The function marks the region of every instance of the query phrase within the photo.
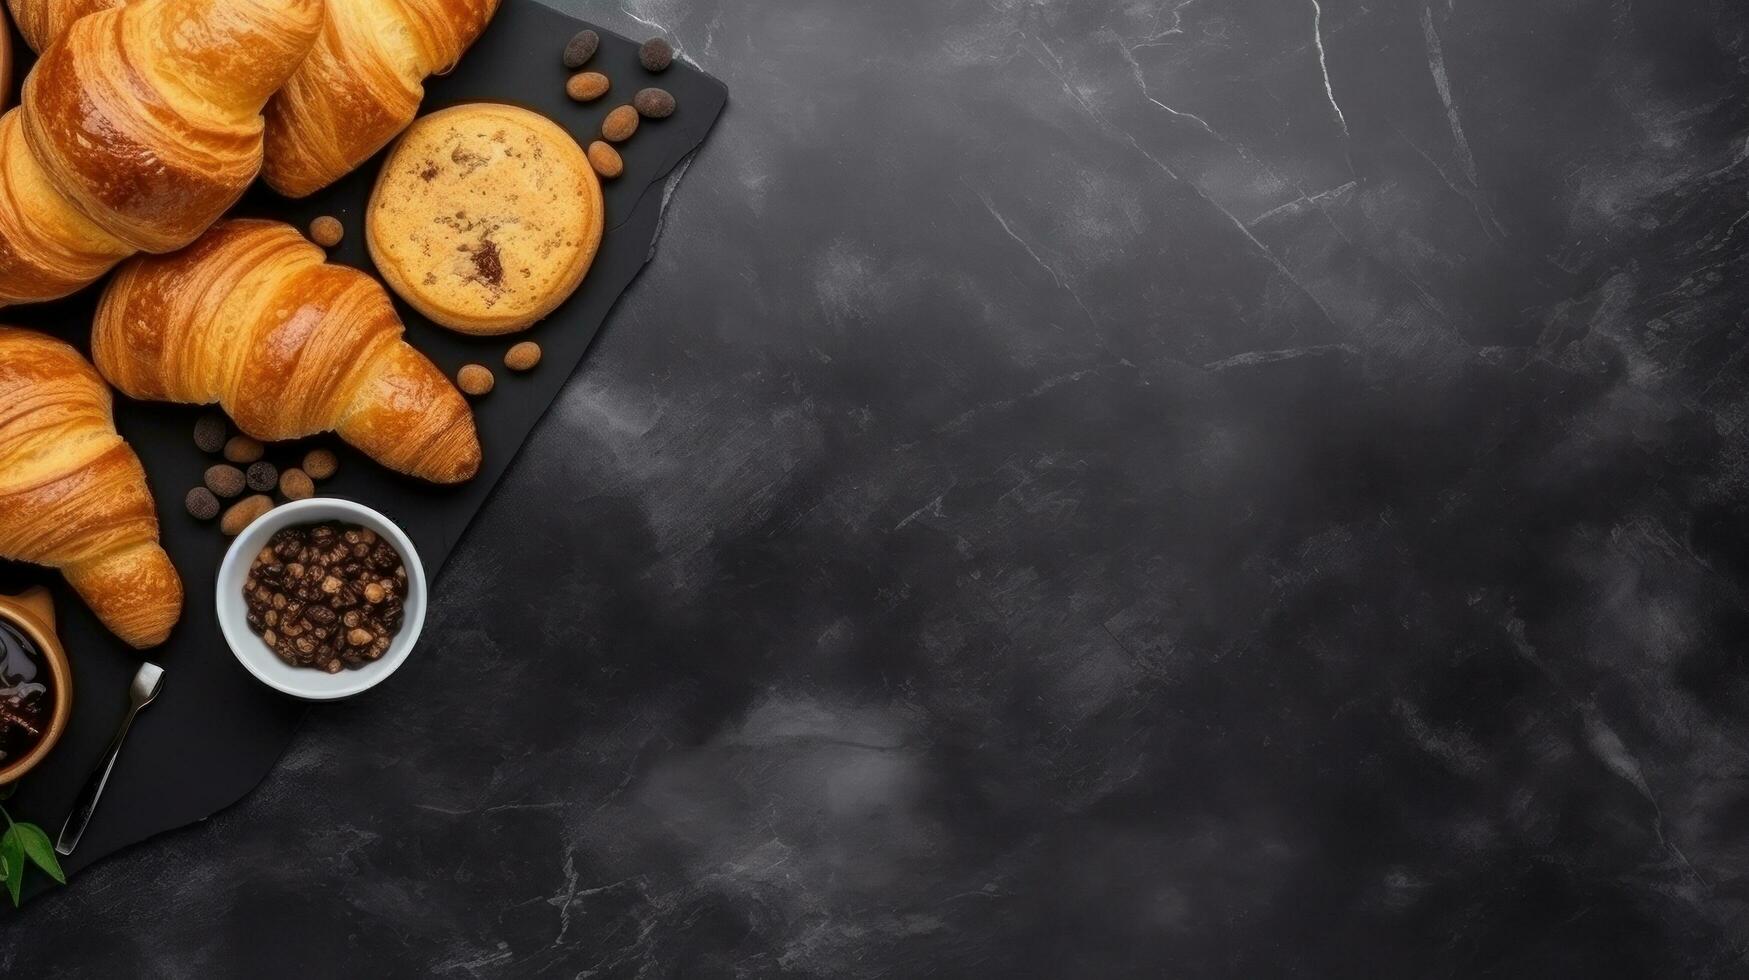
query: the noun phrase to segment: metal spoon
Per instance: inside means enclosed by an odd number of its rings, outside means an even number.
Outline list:
[[[137,714],[156,697],[162,685],[163,668],[149,662],[143,664],[134,676],[130,690],[130,707],[103,758],[80,792],[59,834],[55,851],[64,856],[71,856],[94,812],[132,723]]]

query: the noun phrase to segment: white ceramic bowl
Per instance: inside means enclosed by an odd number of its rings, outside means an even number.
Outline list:
[[[251,674],[270,687],[297,698],[319,701],[342,699],[360,693],[386,680],[408,657],[420,637],[427,608],[427,583],[420,559],[408,535],[380,513],[364,505],[337,498],[312,498],[281,505],[249,525],[233,542],[220,567],[216,589],[217,614],[221,629],[236,658]],[[389,541],[403,558],[408,580],[401,629],[379,661],[333,674],[314,668],[291,667],[279,658],[248,626],[242,588],[254,559],[272,536],[282,528],[332,521],[368,527]]]

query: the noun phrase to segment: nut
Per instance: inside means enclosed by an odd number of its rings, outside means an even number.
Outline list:
[[[636,109],[629,105],[622,105],[613,110],[602,123],[601,133],[604,139],[614,143],[623,142],[631,137],[636,132],[639,122],[639,116]]]
[[[194,428],[194,441],[198,448],[207,453],[220,453],[226,444],[228,433],[228,423],[223,416],[209,413],[200,417]]]
[[[230,439],[224,446],[224,456],[228,461],[238,464],[249,464],[260,460],[265,452],[265,448],[261,442],[245,435],[238,435]]]
[[[573,36],[566,46],[563,53],[563,63],[566,68],[574,70],[580,68],[592,58],[598,50],[600,41],[599,35],[593,30],[584,29]]]
[[[331,478],[337,471],[339,462],[335,453],[326,449],[318,449],[310,452],[304,457],[302,469],[314,480],[325,480]]]
[[[639,56],[640,64],[647,70],[653,72],[663,72],[671,65],[673,58],[673,48],[667,40],[659,37],[649,39],[640,47]]]
[[[471,396],[483,396],[491,392],[496,384],[491,370],[482,365],[471,363],[463,366],[458,372],[457,383],[462,391]]]
[[[676,102],[673,96],[664,89],[652,87],[643,89],[636,93],[632,104],[641,115],[650,119],[663,119],[672,115],[676,108]]]
[[[531,341],[523,341],[512,346],[507,352],[504,359],[505,366],[513,371],[522,372],[533,369],[540,362],[542,355],[542,350],[538,343]]]
[[[254,491],[264,493],[272,491],[279,482],[279,471],[271,462],[260,461],[250,465],[246,473],[245,478],[248,488]]]
[[[190,490],[185,499],[185,506],[189,514],[198,520],[207,522],[220,514],[221,506],[218,499],[208,487],[197,487]]]
[[[232,499],[242,493],[246,486],[246,477],[242,470],[228,464],[217,464],[205,470],[204,483],[218,498]]]
[[[233,505],[226,511],[221,519],[221,530],[228,536],[235,536],[239,534],[253,522],[273,509],[273,501],[265,495],[254,495],[244,499]]]
[[[313,479],[304,471],[297,468],[289,468],[280,475],[278,486],[281,494],[288,500],[298,500],[307,499],[314,496],[315,490]]]
[[[344,237],[345,231],[343,224],[336,217],[324,215],[314,219],[310,225],[309,236],[314,243],[324,248],[332,248],[340,244]]]
[[[395,584],[405,572],[403,561],[392,545],[367,528],[329,523],[310,526],[293,526],[278,531],[255,558],[243,589],[248,625],[287,665],[331,671],[361,666],[382,656],[404,621],[403,588]],[[364,605],[366,596],[374,594],[378,601]],[[392,570],[396,577],[384,580],[383,573]]]
[[[591,102],[606,94],[611,87],[610,78],[598,72],[581,72],[574,75],[567,81],[566,88],[567,95],[573,100],[579,102]]]
[[[587,156],[593,170],[601,177],[608,180],[622,175],[624,167],[622,158],[615,148],[605,142],[598,140],[591,143],[587,151]]]

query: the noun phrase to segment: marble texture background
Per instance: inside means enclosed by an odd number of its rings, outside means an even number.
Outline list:
[[[1749,7],[1720,0],[632,0],[620,6],[570,4],[626,33],[662,33],[732,88],[732,106],[674,198],[658,254],[444,576],[423,652],[380,695],[317,711],[274,776],[232,811],[108,861],[0,924],[0,972],[10,976],[870,977],[945,976],[1732,976],[1749,969],[1749,673],[1746,247],[1749,221]]]

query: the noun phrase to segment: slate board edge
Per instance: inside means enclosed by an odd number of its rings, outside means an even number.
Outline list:
[[[677,168],[700,152],[728,104],[727,86],[692,63],[683,66],[721,94],[720,104],[690,142],[677,142],[674,150],[647,178],[629,217],[604,230],[604,243],[611,237],[630,237],[630,232],[637,232],[641,250],[637,268],[614,295],[583,352],[558,389],[561,395],[580,371],[611,314],[652,259],[665,223],[666,206],[672,202],[671,184]],[[226,802],[198,817],[149,830],[128,841],[99,852],[81,853],[62,861],[70,876],[157,837],[202,823],[250,796],[280,764],[310,711],[305,707],[270,764],[262,768],[254,780],[243,786]],[[551,414],[558,397],[544,405],[511,452],[482,499],[444,555],[431,580],[434,588],[442,578],[457,545],[468,536],[481,508],[523,454],[535,429]],[[581,27],[586,26],[634,46],[639,42],[534,0],[512,0],[560,17]],[[52,888],[44,876],[27,882],[26,892],[30,895]],[[422,115],[444,106],[430,103],[421,108]],[[375,167],[380,160],[380,155],[364,166]],[[52,836],[59,827],[44,825]],[[31,814],[41,823],[43,814]]]

